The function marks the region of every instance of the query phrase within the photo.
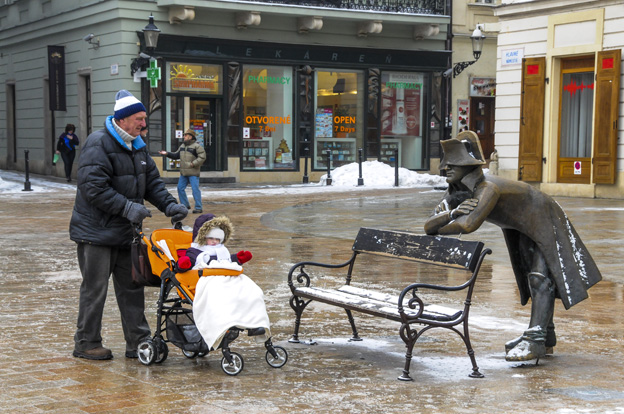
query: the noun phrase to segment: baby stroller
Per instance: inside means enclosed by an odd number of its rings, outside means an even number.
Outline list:
[[[138,346],[138,359],[145,365],[164,362],[168,355],[168,341],[178,347],[187,358],[204,357],[210,350],[194,323],[192,306],[195,294],[195,288],[200,277],[215,275],[238,276],[241,272],[225,269],[205,269],[181,271],[177,265],[177,261],[191,245],[192,234],[179,228],[155,230],[149,238],[144,235],[140,227],[135,227],[136,236],[147,246],[147,254],[152,274],[159,277],[160,292],[157,304],[157,326],[153,337],[143,341]],[[239,335],[244,330],[233,326],[226,333],[218,348],[222,350],[221,368],[227,374],[233,376],[238,374],[244,369],[244,360],[240,354],[230,350],[230,345]],[[274,346],[269,338],[264,343],[266,350],[266,361],[272,368],[279,368],[285,365],[288,359],[287,351],[282,346]],[[249,329],[250,337],[254,329]]]

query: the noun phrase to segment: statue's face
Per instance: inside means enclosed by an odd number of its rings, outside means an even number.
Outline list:
[[[475,166],[469,166],[451,165],[449,164],[446,169],[447,177],[446,182],[452,184],[460,182],[462,178],[470,172]]]

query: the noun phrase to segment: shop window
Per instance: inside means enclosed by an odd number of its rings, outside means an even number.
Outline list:
[[[242,170],[273,170],[294,169],[296,160],[294,156],[293,137],[293,74],[291,67],[256,66],[245,66],[243,73],[243,139]]]
[[[314,158],[313,169],[327,169],[328,151],[331,157],[330,167],[334,168],[357,161],[358,148],[362,148],[363,144],[364,93],[363,84],[363,73],[359,71],[346,71],[338,72],[330,70],[318,69],[315,74],[316,93],[315,98],[315,133]]]
[[[399,166],[410,169],[423,169],[425,164],[423,147],[424,121],[424,74],[418,73],[396,72],[384,72],[381,79],[382,87],[381,122],[381,136],[380,161],[395,166],[398,158]]]

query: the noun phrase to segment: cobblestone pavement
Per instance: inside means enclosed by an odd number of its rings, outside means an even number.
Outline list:
[[[172,344],[166,362],[148,366],[124,357],[124,341],[111,285],[103,323],[103,338],[116,357],[110,361],[88,361],[71,357],[80,277],[75,256],[75,246],[68,238],[67,229],[73,203],[73,189],[0,195],[0,243],[4,265],[0,269],[0,411],[11,413],[183,413],[315,413],[338,412],[361,413],[539,413],[624,413],[624,389],[622,382],[624,347],[624,278],[620,263],[623,256],[624,204],[623,200],[558,198],[603,272],[604,280],[590,290],[590,298],[567,311],[557,302],[555,317],[559,341],[554,354],[537,365],[505,362],[503,344],[521,333],[528,324],[529,307],[521,307],[501,230],[490,224],[463,238],[484,241],[495,253],[487,258],[478,281],[471,312],[471,332],[477,360],[485,379],[469,379],[470,363],[460,338],[448,332],[430,332],[415,346],[412,367],[413,382],[398,382],[404,360],[404,346],[398,335],[398,323],[354,314],[364,342],[348,342],[350,330],[343,310],[312,304],[302,322],[301,340],[314,339],[318,345],[289,344],[294,319],[286,277],[291,264],[304,260],[339,263],[349,258],[352,241],[360,226],[418,231],[443,193],[424,189],[347,190],[339,192],[290,193],[287,187],[277,187],[271,192],[254,192],[249,188],[215,189],[203,185],[204,211],[231,216],[236,229],[230,250],[247,249],[255,256],[244,268],[265,292],[275,343],[286,348],[290,357],[285,367],[273,370],[265,361],[265,347],[242,335],[231,347],[245,358],[245,370],[236,377],[225,376],[220,367],[220,351],[189,360]],[[355,280],[371,287],[391,292],[415,280],[403,261],[362,261],[363,274]],[[147,316],[153,329],[156,316],[156,289],[146,290]],[[164,215],[157,213],[143,224],[147,232],[169,225]],[[451,283],[459,276],[448,274]],[[192,225],[192,215],[184,223]]]

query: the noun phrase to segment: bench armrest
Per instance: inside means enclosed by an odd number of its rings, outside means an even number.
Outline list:
[[[471,299],[474,287],[480,268],[485,256],[493,252],[489,249],[484,249],[480,255],[472,275],[465,283],[455,286],[437,285],[425,283],[414,283],[404,288],[399,296],[398,303],[398,311],[404,321],[407,321],[407,316],[404,311],[403,303],[407,294],[411,292],[412,297],[408,301],[407,306],[411,309],[416,309],[417,305],[419,308],[416,317],[420,317],[424,310],[424,303],[421,298],[416,295],[419,289],[426,289],[442,291],[459,291],[467,289],[466,298],[464,305],[467,307],[470,306]]]
[[[346,262],[339,264],[330,264],[306,261],[298,263],[292,266],[288,275],[288,285],[293,293],[297,287],[310,287],[310,277],[305,269],[306,266],[324,268],[329,268],[336,269],[349,266],[349,271],[347,277],[347,281],[349,282],[352,267],[357,253],[353,253],[352,257]],[[297,286],[294,286],[296,282]]]

